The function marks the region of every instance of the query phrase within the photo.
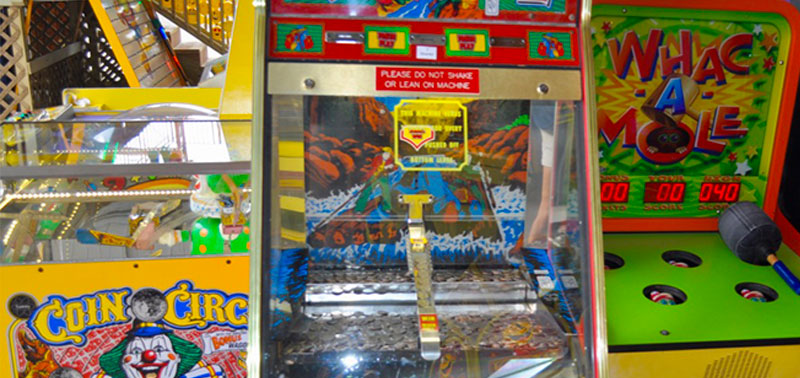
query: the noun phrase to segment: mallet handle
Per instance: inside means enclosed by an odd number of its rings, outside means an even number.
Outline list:
[[[787,268],[783,262],[778,259],[776,255],[771,254],[767,256],[767,261],[771,264],[773,268],[777,273],[789,286],[796,294],[800,295],[800,280]]]

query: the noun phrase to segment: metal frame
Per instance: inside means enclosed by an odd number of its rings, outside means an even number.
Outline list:
[[[597,127],[597,118],[595,117],[596,101],[593,63],[590,58],[592,57],[591,28],[591,14],[592,0],[581,0],[581,26],[582,32],[580,37],[583,57],[582,61],[585,129],[584,141],[586,166],[585,171],[587,188],[586,201],[588,211],[588,223],[585,227],[588,232],[588,241],[591,252],[588,257],[590,278],[590,288],[592,299],[591,312],[592,316],[591,323],[594,343],[592,348],[595,376],[603,378],[609,376],[608,348],[604,272],[604,256],[601,205],[599,200],[600,194],[599,161],[596,157],[599,146]]]
[[[157,175],[155,176],[206,174],[216,174],[221,172],[230,173],[247,173],[250,169],[250,161],[237,161],[233,162],[194,163],[190,162],[180,163],[147,164],[127,165],[106,165],[100,164],[96,165],[34,166],[3,167],[0,171],[0,180],[37,179],[60,177],[96,177]]]
[[[297,63],[269,62],[268,67],[268,94],[297,95],[375,96],[419,96],[419,92],[393,91],[378,91],[375,87],[376,66],[359,64]],[[459,96],[486,99],[563,100],[581,100],[580,82],[581,74],[577,70],[541,69],[479,68],[480,94],[472,96],[459,94]],[[513,77],[514,81],[507,81],[508,77]],[[443,69],[454,67],[436,66]]]

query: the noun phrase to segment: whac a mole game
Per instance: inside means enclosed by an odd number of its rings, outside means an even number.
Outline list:
[[[601,1],[594,3],[591,26],[595,76],[606,277],[609,351],[612,376],[662,376],[723,377],[795,377],[800,368],[797,359],[800,330],[794,315],[800,311],[800,301],[790,271],[800,272],[800,245],[796,229],[783,220],[777,202],[798,78],[800,14],[788,3],[779,1],[739,2],[694,1],[659,7],[644,1]],[[770,218],[780,221],[776,228]]]
[[[261,375],[294,377],[530,377],[548,373],[572,376],[602,376],[605,358],[600,326],[602,295],[596,282],[600,261],[591,231],[595,231],[589,187],[593,180],[584,102],[581,6],[576,1],[337,1],[273,0],[267,18],[263,144],[265,234],[262,259],[252,266],[261,281],[260,316]]]

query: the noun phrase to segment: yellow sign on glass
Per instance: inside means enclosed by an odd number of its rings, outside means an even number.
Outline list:
[[[395,160],[401,169],[411,171],[459,171],[468,164],[468,138],[467,109],[459,101],[451,100],[403,100],[395,107],[393,112],[395,125],[394,140]]]

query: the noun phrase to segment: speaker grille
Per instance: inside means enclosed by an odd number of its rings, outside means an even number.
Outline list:
[[[740,351],[716,360],[712,363],[707,365],[704,378],[764,378],[768,377],[772,362],[765,357],[748,351]]]

